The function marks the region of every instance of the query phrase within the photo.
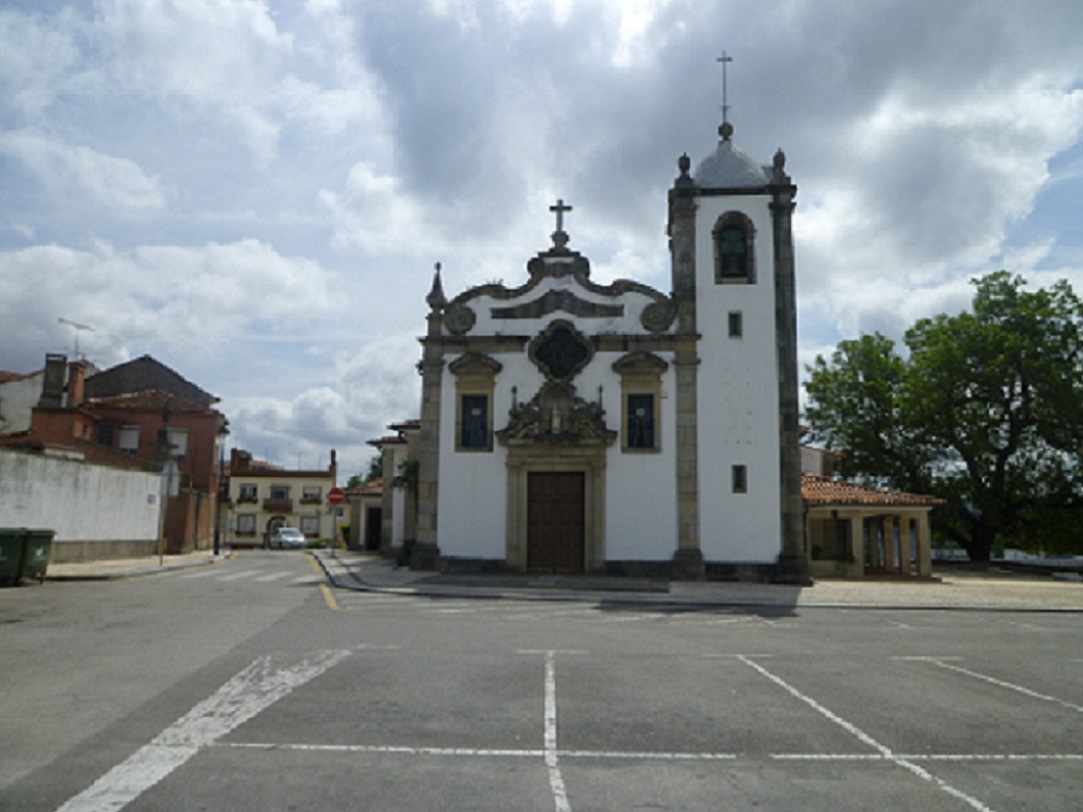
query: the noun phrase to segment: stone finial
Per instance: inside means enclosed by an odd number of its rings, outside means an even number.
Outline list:
[[[675,186],[682,187],[691,186],[693,181],[689,173],[691,166],[691,160],[687,153],[683,153],[677,161],[678,168],[680,173],[675,182]]]
[[[787,183],[789,179],[785,171],[786,155],[779,147],[773,157],[773,175],[772,180],[777,183]]]
[[[434,276],[431,290],[426,298],[426,302],[430,307],[432,311],[440,311],[446,306],[447,300],[443,291],[440,273],[441,269],[441,263],[437,262],[434,266]]]

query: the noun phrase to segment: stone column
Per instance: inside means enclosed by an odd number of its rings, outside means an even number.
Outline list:
[[[776,580],[784,583],[811,584],[808,560],[803,541],[803,514],[799,436],[799,412],[795,267],[792,231],[792,218],[796,188],[784,171],[785,157],[779,149],[774,158],[771,208],[773,228],[776,344],[779,405],[781,513],[782,538]]]
[[[912,574],[911,563],[911,520],[909,516],[902,516],[898,518],[899,530],[900,560],[900,574],[907,576]]]
[[[853,557],[857,576],[862,576],[864,572],[865,561],[864,558],[864,519],[859,516],[854,516],[849,519],[850,529],[850,544],[851,552]]]
[[[410,569],[429,570],[438,568],[440,555],[437,536],[439,445],[442,376],[443,372],[442,319],[446,302],[440,281],[440,267],[438,263],[434,277],[433,287],[426,300],[430,307],[427,335],[423,342],[423,356],[419,366],[422,378],[422,395],[418,462],[416,539],[410,557]]]
[[[928,579],[932,575],[931,566],[931,547],[928,512],[927,511],[917,520],[917,576]]]
[[[688,171],[691,162],[685,154],[678,163],[681,173],[669,195],[669,228],[673,300],[677,311],[677,346],[674,359],[676,410],[676,451],[677,545],[672,564],[672,575],[676,578],[690,579],[703,577],[705,569],[700,543],[699,492],[698,481],[698,360],[696,318],[695,189]]]
[[[897,522],[896,517],[890,516],[885,516],[882,520],[884,544],[885,567],[885,571],[889,573],[898,571],[898,567],[896,555],[897,551],[896,532],[896,526]]]
[[[868,564],[869,568],[875,570],[879,569],[883,566],[881,558],[880,543],[880,538],[882,527],[882,523],[878,518],[870,522],[868,529],[869,543],[869,549]]]

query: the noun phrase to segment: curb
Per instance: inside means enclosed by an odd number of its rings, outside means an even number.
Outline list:
[[[142,567],[131,570],[120,570],[113,572],[99,572],[52,574],[46,571],[45,580],[57,582],[102,581],[120,580],[137,577],[147,576],[172,571],[182,570],[215,565],[234,558],[236,554],[232,551],[217,558],[209,557],[200,561],[170,563],[159,566]]]
[[[332,555],[330,564],[318,551],[308,551],[322,568],[329,581],[337,588],[380,594],[466,599],[511,600],[549,602],[587,602],[600,604],[695,610],[700,609],[732,609],[786,611],[792,612],[802,609],[853,609],[890,611],[1014,613],[1083,614],[1083,607],[1063,606],[1039,606],[883,603],[826,601],[798,603],[763,600],[716,599],[692,597],[684,599],[667,593],[647,592],[544,592],[509,589],[497,589],[481,586],[427,585],[393,587],[367,584],[356,570]]]

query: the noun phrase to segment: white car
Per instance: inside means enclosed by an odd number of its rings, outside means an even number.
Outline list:
[[[282,527],[272,534],[269,541],[269,547],[273,548],[292,549],[300,549],[304,548],[306,541],[304,534],[296,528],[290,527]]]

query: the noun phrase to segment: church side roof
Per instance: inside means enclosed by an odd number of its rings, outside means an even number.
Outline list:
[[[946,503],[943,499],[933,496],[878,489],[874,487],[807,474],[802,474],[802,499],[806,505],[846,505],[891,506],[926,506],[931,507]]]

